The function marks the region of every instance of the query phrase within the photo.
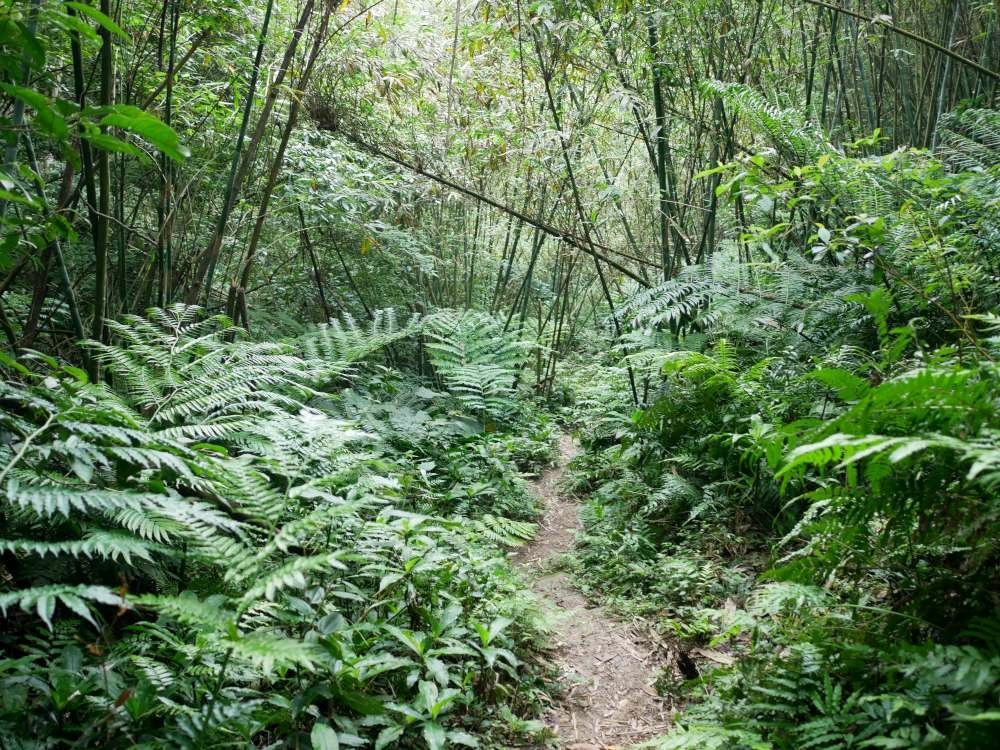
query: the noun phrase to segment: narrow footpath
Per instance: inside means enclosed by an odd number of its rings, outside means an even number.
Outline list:
[[[670,711],[652,686],[666,661],[666,654],[633,623],[623,622],[588,602],[574,586],[570,574],[553,570],[558,559],[572,551],[576,533],[581,527],[577,504],[562,494],[558,485],[568,462],[579,452],[571,437],[564,435],[560,440],[558,462],[532,484],[543,504],[543,514],[537,538],[513,558],[529,578],[553,627],[554,660],[564,689],[545,719],[559,739],[562,750],[599,750],[628,747],[662,733],[667,728]]]

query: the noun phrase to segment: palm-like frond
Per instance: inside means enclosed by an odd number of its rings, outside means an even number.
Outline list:
[[[527,356],[528,346],[509,333],[505,333],[500,322],[487,314],[474,311],[441,311],[429,317],[425,322],[426,348],[433,366],[449,389],[469,411],[481,417],[500,418],[511,409],[515,380]]]
[[[963,111],[943,115],[937,125],[937,143],[936,154],[945,161],[957,169],[987,171],[1000,165],[1000,111],[983,109],[968,109]]]

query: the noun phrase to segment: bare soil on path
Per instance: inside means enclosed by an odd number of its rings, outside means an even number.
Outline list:
[[[551,570],[559,557],[572,551],[577,531],[581,528],[577,504],[562,494],[558,484],[567,464],[579,450],[569,435],[560,439],[558,462],[532,484],[543,505],[543,516],[536,539],[513,557],[515,562],[529,577],[553,628],[553,660],[559,671],[564,690],[545,718],[564,750],[598,750],[627,747],[663,733],[670,722],[670,709],[652,687],[660,671],[668,662],[664,649],[641,630],[639,624],[622,621],[588,602],[574,586],[570,574]]]

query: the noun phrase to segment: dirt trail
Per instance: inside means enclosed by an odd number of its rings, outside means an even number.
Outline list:
[[[552,620],[553,630],[554,660],[565,689],[544,720],[559,738],[562,750],[593,750],[626,747],[662,733],[668,724],[669,711],[653,689],[653,682],[666,660],[662,650],[641,633],[635,625],[614,618],[599,608],[593,606],[573,587],[570,575],[563,572],[550,572],[554,558],[572,551],[575,534],[581,527],[577,505],[561,494],[558,485],[566,464],[579,451],[570,436],[563,436],[560,442],[558,463],[532,484],[544,504],[544,512],[537,538],[513,559],[531,578],[532,586]]]

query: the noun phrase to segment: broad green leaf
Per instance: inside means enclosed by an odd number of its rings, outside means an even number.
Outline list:
[[[383,703],[376,697],[355,691],[345,690],[340,690],[339,695],[340,699],[352,709],[365,716],[372,716],[384,714],[385,709]]]
[[[380,732],[377,738],[374,746],[375,750],[382,750],[388,747],[402,736],[404,732],[404,728],[399,725],[387,727]]]
[[[25,375],[30,372],[26,367],[10,355],[0,350],[0,364],[7,366]]]
[[[62,370],[81,383],[85,383],[90,382],[86,372],[80,368],[69,365],[62,365]]]
[[[398,641],[406,646],[419,656],[424,654],[423,633],[417,633],[410,631],[404,630],[395,626],[386,626],[385,630],[395,637]]]
[[[27,87],[4,82],[0,82],[0,89],[12,97],[21,100],[22,102],[36,110],[47,109],[50,107],[50,100],[44,95],[32,89]]]
[[[0,200],[4,200],[21,204],[33,208],[41,208],[41,204],[36,200],[30,198],[4,189],[0,189]]]
[[[113,34],[125,40],[129,39],[123,29],[113,20],[99,10],[85,3],[71,0],[64,3],[65,5],[77,11],[90,19]]]
[[[430,713],[431,717],[436,719],[440,713],[441,713],[457,699],[461,695],[460,691],[454,688],[448,688],[443,691],[438,699],[430,708]]]
[[[449,673],[444,662],[434,657],[429,657],[425,659],[425,667],[427,671],[442,687],[448,685],[449,681]]]
[[[403,574],[395,573],[385,575],[381,578],[378,591],[380,593],[400,580],[404,577]]]
[[[447,731],[447,738],[451,743],[470,747],[480,747],[479,739],[466,732],[457,730]]]
[[[113,136],[98,132],[88,131],[81,133],[81,137],[85,139],[97,148],[112,152],[123,153],[135,156],[142,156],[141,150],[132,145]]]
[[[42,132],[57,139],[62,139],[68,137],[69,129],[65,118],[54,109],[48,97],[30,88],[7,83],[0,83],[0,90],[15,98],[20,100],[35,111],[34,121]]]
[[[425,715],[410,705],[399,703],[387,703],[386,707],[391,710],[401,714],[411,719],[419,721],[424,719]]]
[[[156,117],[136,107],[128,105],[116,105],[100,119],[101,126],[120,128],[140,137],[172,159],[179,162],[191,155],[189,149],[181,144],[175,131]]]
[[[973,714],[959,714],[954,717],[958,721],[981,722],[1000,722],[1000,710],[989,710]]]
[[[423,725],[422,733],[427,743],[429,750],[440,750],[446,746],[447,742],[447,737],[444,728],[439,724],[435,722],[428,722]]]
[[[438,688],[435,682],[428,681],[420,681],[418,685],[418,691],[424,703],[425,708],[430,711],[437,702],[438,698]]]
[[[339,750],[340,746],[336,731],[327,724],[315,723],[310,734],[310,739],[313,750]]]
[[[23,22],[17,22],[16,27],[20,36],[21,49],[22,54],[26,56],[29,63],[32,68],[37,70],[42,68],[45,64],[46,56],[45,50],[35,33],[28,28]],[[0,36],[3,36],[4,29],[0,28]]]
[[[504,617],[498,617],[492,621],[489,627],[487,645],[490,643],[512,623],[511,619]]]
[[[807,377],[820,381],[836,391],[839,398],[845,401],[854,401],[860,398],[871,389],[868,380],[840,368],[821,368],[810,373]]]

